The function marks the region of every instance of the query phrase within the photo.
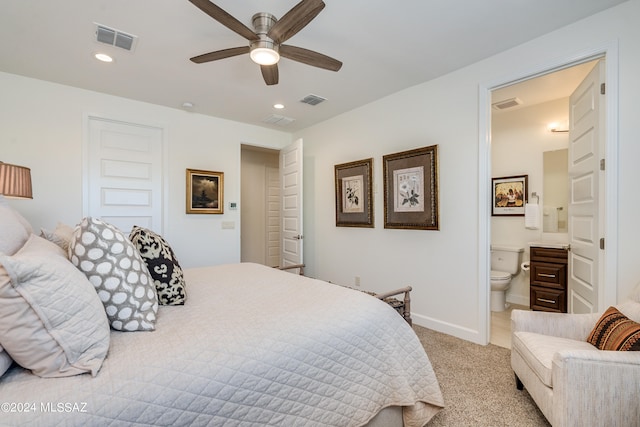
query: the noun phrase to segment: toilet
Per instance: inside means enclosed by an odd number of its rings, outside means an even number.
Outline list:
[[[512,277],[519,272],[524,248],[512,246],[500,245],[491,245],[491,271],[490,275],[491,291],[491,311],[498,312],[503,311],[507,308],[506,301],[506,292],[509,288]]]

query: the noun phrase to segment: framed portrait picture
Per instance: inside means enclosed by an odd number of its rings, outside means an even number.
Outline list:
[[[525,205],[528,200],[527,185],[528,175],[515,176],[492,178],[492,216],[524,216],[525,210]]]
[[[408,229],[439,230],[438,159],[438,146],[434,145],[408,151],[383,156],[384,194],[384,228]]]
[[[224,205],[223,197],[224,181],[224,176],[223,172],[219,172],[191,169],[186,169],[186,213],[191,214],[222,214]]]
[[[335,173],[336,217],[336,226],[351,227],[374,227],[372,192],[372,166],[373,158],[335,165],[334,169]]]

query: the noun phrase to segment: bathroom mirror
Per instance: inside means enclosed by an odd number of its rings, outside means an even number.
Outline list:
[[[543,205],[542,209],[543,221],[543,232],[548,233],[568,233],[568,216],[567,216],[569,192],[568,163],[568,149],[560,149],[558,150],[543,152]]]

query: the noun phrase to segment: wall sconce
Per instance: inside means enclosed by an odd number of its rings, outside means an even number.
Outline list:
[[[550,123],[547,127],[550,132],[555,133],[565,133],[569,132],[569,130],[564,128],[566,128],[569,126],[565,125],[561,128],[561,125],[556,122],[552,123]]]
[[[32,188],[30,168],[4,163],[0,161],[0,195],[12,198],[33,198],[32,193]]]

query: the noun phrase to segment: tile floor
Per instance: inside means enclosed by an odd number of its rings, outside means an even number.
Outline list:
[[[511,325],[510,321],[511,311],[514,309],[519,309],[528,310],[530,307],[511,304],[507,310],[500,312],[491,312],[491,332],[490,343],[505,348],[511,348]]]

